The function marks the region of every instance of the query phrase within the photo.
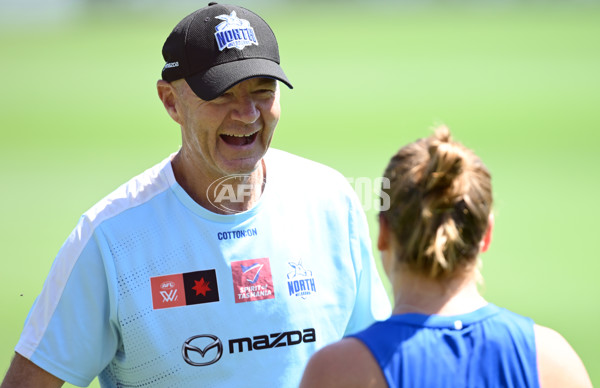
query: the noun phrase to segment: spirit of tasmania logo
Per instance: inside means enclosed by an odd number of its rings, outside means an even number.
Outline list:
[[[315,281],[313,276],[312,271],[305,269],[302,263],[302,259],[297,262],[287,262],[293,270],[287,274],[289,295],[299,297],[304,299],[314,293],[316,293]]]
[[[226,48],[230,49],[235,48],[242,51],[244,47],[252,45],[259,45],[253,29],[248,21],[243,19],[238,18],[235,11],[232,11],[230,15],[221,15],[214,17],[217,19],[224,20],[216,26],[215,38],[216,38],[219,50],[222,51]]]
[[[176,274],[153,277],[150,279],[153,305],[153,309],[159,309],[214,302],[219,302],[219,296],[217,280],[215,269],[200,271],[180,274]]]
[[[274,289],[271,272],[270,263],[268,258],[262,258],[231,262],[231,264],[235,301],[237,303],[255,301],[275,298]]]

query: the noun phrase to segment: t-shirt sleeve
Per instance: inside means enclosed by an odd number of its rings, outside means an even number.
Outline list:
[[[358,198],[353,197],[349,214],[350,244],[350,250],[354,264],[357,283],[357,292],[355,305],[344,335],[348,335],[369,327],[373,322],[387,319],[391,313],[391,303],[378,272],[372,253],[372,246],[365,214],[360,205]]]
[[[15,348],[17,352],[48,372],[63,380],[75,385],[86,386],[106,367],[117,351],[119,338],[116,321],[115,296],[108,286],[111,278],[111,267],[105,264],[101,248],[101,235],[84,216],[62,247],[54,261],[42,290],[29,313],[21,337]]]

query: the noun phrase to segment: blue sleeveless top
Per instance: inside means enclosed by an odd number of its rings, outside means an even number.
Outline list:
[[[381,368],[389,387],[429,387],[433,388],[446,387],[539,387],[535,340],[532,320],[492,304],[470,313],[452,316],[428,315],[414,313],[395,315],[384,321],[375,323],[365,330],[350,336],[361,340],[369,349]]]

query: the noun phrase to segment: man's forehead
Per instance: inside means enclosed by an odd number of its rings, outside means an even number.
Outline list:
[[[278,82],[276,79],[265,77],[256,77],[244,80],[234,85],[230,88],[225,91],[220,95],[222,95],[231,91],[243,89],[250,89],[264,87],[272,87],[278,89]]]
[[[269,87],[273,87],[278,89],[278,81],[275,79],[267,77],[255,77],[248,79],[244,80],[234,85],[230,88],[225,91],[220,95],[222,95],[237,88],[246,88]],[[185,79],[182,79],[174,81],[170,83],[175,86],[179,93],[189,94],[199,98],[193,91]]]

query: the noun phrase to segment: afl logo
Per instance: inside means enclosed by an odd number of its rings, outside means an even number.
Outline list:
[[[182,354],[186,363],[193,366],[207,366],[215,363],[220,360],[223,353],[223,346],[221,340],[216,336],[208,334],[201,335],[198,335],[191,337],[185,341],[182,347]]]
[[[249,199],[255,192],[260,192],[266,183],[266,178],[258,182],[250,182],[250,175],[244,174],[233,174],[218,179],[212,182],[208,187],[206,191],[207,198],[211,205],[227,214],[232,214],[237,213],[237,209],[226,206],[230,203],[242,203]]]
[[[160,288],[164,290],[167,289],[171,289],[176,287],[175,282],[171,281],[166,281],[160,285]]]

